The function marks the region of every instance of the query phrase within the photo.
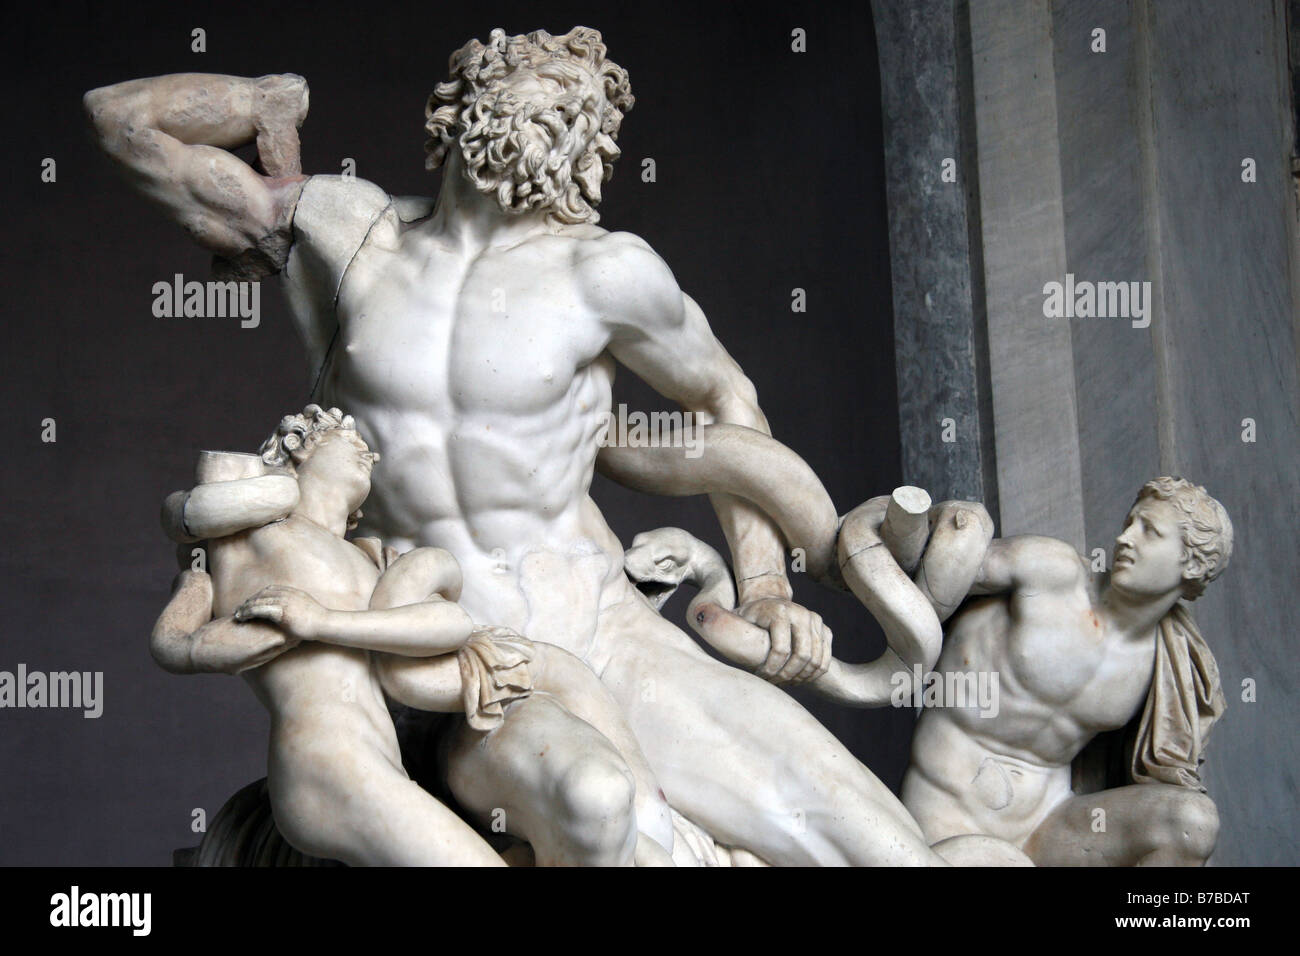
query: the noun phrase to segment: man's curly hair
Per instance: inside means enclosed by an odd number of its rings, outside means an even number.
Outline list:
[[[1160,477],[1147,482],[1138,494],[1135,504],[1147,498],[1171,502],[1180,514],[1184,562],[1186,566],[1184,588],[1186,599],[1193,600],[1204,592],[1206,585],[1221,574],[1229,562],[1233,546],[1233,528],[1225,508],[1203,488],[1179,477]]]
[[[487,45],[473,39],[450,57],[450,79],[436,87],[426,106],[427,166],[431,171],[441,166],[454,145],[461,149],[467,175],[481,191],[495,196],[504,211],[516,213],[545,208],[562,223],[596,222],[601,183],[609,181],[619,151],[615,143],[624,115],[634,104],[626,71],[608,58],[599,31],[577,26],[558,38],[542,30],[509,37],[500,28],[492,31]],[[538,110],[512,94],[503,81],[518,70],[533,70],[549,64],[561,65],[566,91],[558,97],[553,109]]]

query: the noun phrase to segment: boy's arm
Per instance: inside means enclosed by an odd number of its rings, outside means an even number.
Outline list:
[[[287,586],[272,585],[255,594],[236,610],[234,618],[238,623],[259,620],[272,624],[294,638],[412,657],[429,657],[457,650],[469,638],[474,625],[468,614],[457,605],[439,598],[395,608],[342,611],[325,608],[307,593]]]
[[[325,608],[303,591],[283,586],[268,587],[244,603],[235,613],[236,620],[264,620],[299,638],[388,653],[408,657],[429,657],[458,650],[469,638],[475,627],[469,615],[454,602],[461,590],[460,567],[448,552],[434,548],[419,548],[398,557],[383,573],[370,600],[370,609],[362,611],[337,611]]]
[[[241,531],[259,527],[289,515],[298,504],[299,491],[296,479],[287,475],[270,475],[200,484],[189,490],[174,492],[164,501],[161,518],[164,531],[170,539],[179,543],[188,543],[225,537]]]
[[[297,639],[273,627],[258,623],[237,623],[230,618],[211,619],[213,594],[210,576],[203,572],[185,571],[178,576],[174,594],[155,624],[151,636],[151,653],[160,666],[172,673],[222,673],[235,674],[261,665],[297,645]]]

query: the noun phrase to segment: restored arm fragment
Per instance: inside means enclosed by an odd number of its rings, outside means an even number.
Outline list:
[[[287,517],[299,503],[299,490],[297,481],[289,475],[267,475],[227,481],[219,481],[201,484],[188,491],[175,491],[164,501],[162,512],[162,528],[170,539],[179,543],[216,539]]]
[[[137,190],[160,206],[198,242],[225,259],[239,263],[248,276],[271,274],[284,266],[290,241],[289,221],[302,184],[297,129],[307,113],[308,97],[305,80],[290,74],[255,78],[189,73],[133,80],[88,92],[82,101],[93,137]],[[264,177],[228,150],[256,141]]]
[[[911,669],[919,666],[924,673],[933,668],[942,649],[942,623],[964,602],[992,535],[993,525],[983,507],[973,502],[949,501],[930,506],[928,494],[906,486],[887,498],[871,499],[844,519],[838,544],[844,579],[884,630],[889,648],[876,660],[856,665],[833,659],[826,673],[811,685],[823,696],[856,707],[877,707],[893,701],[901,676],[910,684]],[[907,579],[907,565],[915,568],[915,583]]]

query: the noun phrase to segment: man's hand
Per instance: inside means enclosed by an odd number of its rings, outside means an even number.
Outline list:
[[[274,625],[286,635],[296,641],[315,639],[321,632],[329,612],[306,592],[288,586],[272,585],[263,589],[243,603],[235,612],[234,617],[237,622],[264,621]]]
[[[820,616],[787,599],[770,597],[749,601],[736,608],[736,614],[767,632],[771,641],[767,659],[755,673],[776,684],[794,686],[818,678],[826,672],[831,660],[832,632],[823,622]]]

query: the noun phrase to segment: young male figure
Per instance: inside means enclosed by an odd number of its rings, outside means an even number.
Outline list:
[[[420,657],[456,652],[469,640],[474,627],[466,612],[436,592],[452,584],[418,572],[433,551],[406,555],[381,574],[374,557],[342,537],[368,491],[374,457],[356,433],[349,418],[311,406],[305,415],[287,417],[264,447],[267,458],[294,470],[298,501],[286,518],[209,543],[209,574],[184,573],[180,587],[153,630],[153,656],[169,671],[240,671],[271,715],[267,784],[277,825],[288,841],[303,852],[356,865],[502,865],[501,859],[470,827],[405,775],[395,732],[368,650]],[[371,611],[369,602],[379,583],[409,591],[414,577],[424,577],[419,598],[403,606]]]
[[[465,570],[463,606],[474,618],[557,644],[587,662],[619,704],[673,806],[728,845],[746,847],[772,863],[937,863],[901,802],[801,705],[762,679],[711,660],[688,635],[655,614],[622,574],[623,549],[588,494],[617,361],[705,421],[730,422],[768,431],[752,385],[713,335],[699,307],[679,289],[668,267],[641,239],[595,227],[601,184],[610,177],[622,115],[633,104],[625,72],[607,58],[598,32],[577,27],[563,37],[493,33],[487,45],[474,41],[452,56],[452,78],[437,88],[429,104],[430,166],[445,166],[438,203],[390,197],[374,185],[351,178],[299,176],[296,129],[308,110],[306,84],[297,76],[242,78],[191,74],[132,81],[86,94],[86,111],[103,147],[140,189],[241,275],[263,275],[281,268],[324,397],[352,409],[387,459],[375,485],[369,524],[398,546],[435,545],[453,552]],[[737,613],[769,632],[772,651],[760,674],[786,682],[804,681],[825,672],[831,638],[818,617],[792,602],[780,536],[767,517],[734,497],[713,498],[732,551],[740,592]],[[462,803],[486,813],[492,792],[532,780],[530,804],[543,819],[555,810],[555,786],[581,752],[568,748],[537,775],[530,750],[503,744],[459,754],[450,772]],[[224,150],[257,140],[264,176]]]
[[[997,673],[999,694],[994,714],[978,706],[925,708],[916,729],[902,797],[932,843],[957,835],[977,833],[1001,838],[1024,850],[1038,865],[1201,865],[1212,854],[1219,826],[1215,806],[1201,788],[1197,771],[1208,732],[1225,707],[1215,662],[1182,600],[1193,600],[1226,568],[1232,549],[1232,525],[1222,506],[1201,488],[1181,479],[1163,477],[1144,485],[1116,542],[1112,573],[1099,592],[1083,559],[1065,542],[1032,535],[993,540],[970,593],[991,596],[970,602],[949,621],[937,673]],[[1132,785],[1075,796],[1071,789],[1071,762],[1098,733],[1126,726],[1142,714],[1130,770]]]
[[[370,538],[355,545],[342,537],[369,491],[375,460],[348,416],[312,405],[301,415],[287,416],[262,449],[265,463],[288,470],[296,477],[298,497],[282,518],[214,540],[207,545],[210,575],[188,572],[153,633],[153,654],[168,670],[241,672],[272,716],[267,783],[277,827],[294,848],[315,856],[368,865],[501,865],[501,859],[468,825],[406,776],[384,693],[419,709],[467,713],[462,745],[479,747],[498,733],[509,739],[530,734],[538,711],[586,750],[586,760],[561,783],[564,811],[540,828],[524,814],[511,827],[532,842],[538,863],[609,865],[667,861],[667,850],[638,837],[636,785],[654,814],[656,787],[637,752],[625,758],[612,741],[630,737],[589,671],[558,648],[536,646],[501,628],[477,628],[455,602],[461,587],[459,567],[446,551],[422,547],[399,556]],[[575,687],[586,720],[574,716],[562,703]],[[498,805],[511,810],[508,792]]]

